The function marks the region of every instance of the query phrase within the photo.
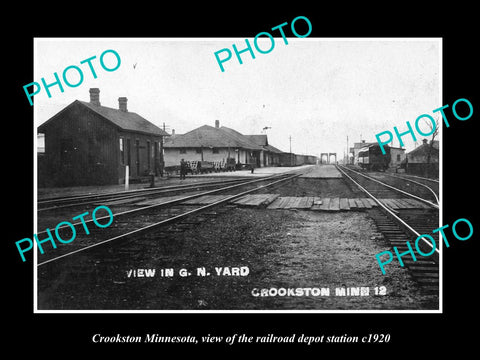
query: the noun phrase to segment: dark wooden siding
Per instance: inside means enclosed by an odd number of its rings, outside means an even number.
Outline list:
[[[160,151],[160,145],[162,138],[158,136],[133,132],[119,131],[118,134],[117,144],[118,154],[118,166],[119,182],[124,184],[125,176],[125,167],[128,163],[128,159],[130,159],[130,178],[134,179],[145,176],[152,172],[156,175],[159,175],[161,158]],[[123,160],[120,150],[120,138],[123,139],[123,145],[124,149]],[[155,155],[155,151],[157,151],[156,157]]]
[[[117,146],[117,131],[115,126],[94,112],[79,103],[73,103],[44,126],[42,130],[45,134],[45,156],[48,178],[45,185],[54,186],[97,185],[118,183],[118,169],[117,164],[119,151]]]

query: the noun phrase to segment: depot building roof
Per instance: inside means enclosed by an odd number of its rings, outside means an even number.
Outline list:
[[[252,150],[263,150],[263,148],[244,135],[235,130],[224,126],[220,127],[217,119],[215,127],[207,125],[204,125],[188,132],[184,134],[173,135],[166,139],[164,145],[165,148],[194,148],[205,147],[228,148],[240,148]]]

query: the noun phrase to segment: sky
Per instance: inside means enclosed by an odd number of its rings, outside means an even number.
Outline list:
[[[35,122],[37,127],[75,100],[89,101],[89,88],[100,88],[100,101],[103,106],[118,108],[118,97],[128,97],[128,111],[135,112],[170,133],[173,128],[178,135],[206,124],[214,126],[215,120],[244,134],[268,134],[268,143],[286,152],[291,149],[294,153],[320,156],[321,152],[336,152],[340,160],[348,147],[352,147],[354,142],[375,142],[375,134],[398,127],[400,131],[407,129],[406,120],[414,125],[416,118],[423,114],[433,115],[432,111],[441,106],[441,38],[366,38],[358,39],[336,38],[287,38],[288,46],[281,37],[275,39],[273,50],[266,54],[258,53],[250,39],[255,56],[254,60],[248,52],[241,54],[243,65],[238,62],[232,48],[234,43],[240,51],[246,47],[245,38],[35,38],[34,65],[34,81],[40,83],[43,77],[47,84],[54,82],[54,71],[61,78],[65,68],[73,64],[81,68],[85,79],[76,87],[64,86],[63,94],[56,85],[50,88],[51,98],[47,96],[44,88],[34,98]],[[109,49],[115,50],[122,59],[118,70],[107,72],[99,64],[100,54]],[[231,49],[232,58],[223,64],[225,71],[221,71],[213,53],[225,48]],[[88,65],[79,62],[96,55],[92,63],[98,76],[94,79]],[[107,67],[114,67],[117,61],[110,52],[104,58]],[[259,39],[258,46],[265,50],[272,45],[267,37]],[[75,70],[68,70],[68,78],[71,83],[79,82]],[[413,150],[415,145],[409,137],[403,137],[407,151]],[[400,146],[396,138],[393,146]],[[421,125],[425,133],[428,127]],[[422,137],[417,135],[419,145]]]

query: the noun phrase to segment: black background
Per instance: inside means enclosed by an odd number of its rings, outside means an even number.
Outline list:
[[[476,148],[480,107],[478,96],[478,41],[473,32],[476,25],[473,6],[459,3],[422,8],[402,2],[379,7],[362,3],[327,6],[321,3],[295,8],[289,3],[261,7],[238,3],[225,3],[215,6],[182,4],[181,10],[162,3],[118,2],[100,10],[96,3],[85,3],[53,9],[29,7],[18,11],[10,10],[12,20],[2,24],[5,50],[2,58],[4,78],[2,101],[4,131],[2,175],[4,193],[2,223],[3,231],[2,254],[8,265],[2,266],[2,278],[8,285],[2,288],[3,308],[7,321],[3,321],[5,344],[17,354],[33,350],[33,356],[65,357],[83,353],[96,354],[104,350],[111,355],[131,350],[141,358],[144,351],[151,351],[158,357],[166,357],[166,348],[177,351],[205,349],[210,355],[225,349],[232,353],[245,349],[252,355],[262,349],[272,353],[293,347],[279,344],[236,345],[92,344],[92,334],[145,336],[148,332],[163,335],[211,335],[225,336],[244,333],[248,336],[305,334],[310,336],[346,334],[359,337],[373,333],[389,333],[391,337],[389,344],[294,345],[295,350],[322,354],[330,350],[340,356],[348,351],[383,357],[393,354],[408,357],[424,352],[432,354],[448,349],[462,349],[462,353],[475,344],[476,324],[472,319],[476,313],[476,258],[480,230],[477,215],[473,210],[478,200],[476,189],[478,160]],[[467,98],[474,106],[473,117],[464,122],[456,120],[447,108],[451,127],[443,130],[443,224],[451,224],[460,217],[472,221],[475,230],[472,238],[463,242],[450,238],[451,247],[444,250],[443,314],[130,314],[33,314],[33,280],[32,257],[22,264],[14,242],[33,235],[33,113],[22,87],[33,80],[33,37],[229,37],[252,38],[257,34],[301,15],[308,17],[314,27],[310,37],[443,37],[443,104],[451,105],[459,98]],[[418,109],[419,115],[434,109]]]

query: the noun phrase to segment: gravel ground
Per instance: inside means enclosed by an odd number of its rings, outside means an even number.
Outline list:
[[[373,255],[386,249],[384,241],[366,212],[343,212],[331,213],[303,211],[234,208],[215,216],[208,217],[199,225],[175,225],[168,229],[94,255],[73,257],[39,269],[38,298],[39,309],[69,309],[210,310],[345,310],[412,310],[438,309],[438,297],[426,294],[409,278],[408,271],[390,263],[386,276],[382,275]],[[318,288],[329,289],[329,296],[253,296],[265,288]],[[369,287],[369,296],[336,296],[335,287]],[[217,275],[214,267],[240,267],[249,272],[246,276]],[[128,271],[141,268],[157,270],[154,277],[128,277]],[[161,276],[161,269],[173,269],[174,276]],[[209,276],[197,275],[197,268],[205,268]],[[186,269],[193,275],[183,277],[179,275],[180,269]],[[385,286],[386,295],[375,295],[375,288],[381,292]]]

